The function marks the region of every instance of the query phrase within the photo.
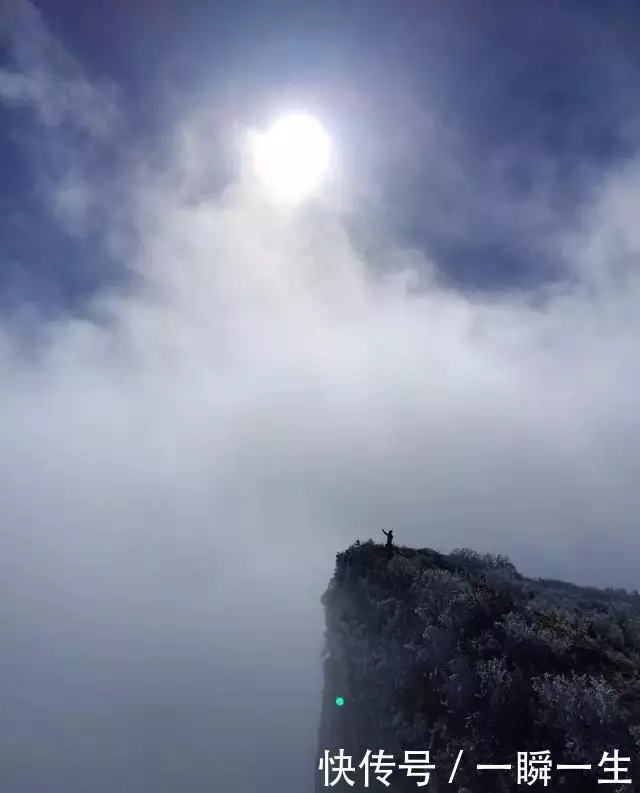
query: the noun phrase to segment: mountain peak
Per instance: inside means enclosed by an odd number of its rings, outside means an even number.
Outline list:
[[[428,548],[386,547],[371,540],[355,544],[337,555],[335,573],[322,599],[326,618],[325,686],[319,740],[317,791],[325,787],[325,766],[331,783],[335,778],[339,751],[350,758],[355,770],[331,786],[335,789],[387,788],[374,772],[376,758],[395,764],[386,781],[398,791],[414,790],[421,779],[399,766],[427,751],[433,768],[428,781],[428,790],[517,790],[536,772],[544,775],[537,782],[572,793],[601,790],[598,779],[622,785],[627,791],[639,789],[622,781],[634,778],[635,752],[640,741],[640,595],[622,590],[607,590],[521,576],[507,557],[460,549],[447,555]],[[542,753],[532,771],[523,767],[532,752]],[[478,770],[477,764],[512,766],[510,770]],[[619,757],[618,777],[613,778],[607,762]],[[558,765],[591,765],[590,769],[557,769]],[[458,761],[453,781],[448,783],[457,757]]]

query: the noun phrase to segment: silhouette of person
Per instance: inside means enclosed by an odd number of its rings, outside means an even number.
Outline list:
[[[389,531],[382,530],[383,534],[385,534],[386,538],[387,538],[386,543],[386,548],[390,554],[393,547],[393,530],[389,530]]]

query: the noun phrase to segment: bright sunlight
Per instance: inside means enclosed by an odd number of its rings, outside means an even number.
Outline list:
[[[273,198],[291,203],[296,203],[309,197],[319,189],[329,169],[331,150],[331,142],[328,134],[318,120],[311,116],[301,113],[285,115],[279,118],[266,131],[255,135],[252,151],[255,169],[262,184]]]

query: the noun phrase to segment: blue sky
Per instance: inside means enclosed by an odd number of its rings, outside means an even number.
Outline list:
[[[0,598],[6,612],[0,680],[5,744],[3,791],[33,793],[235,789],[241,793],[275,785],[300,791],[314,779],[323,621],[319,600],[339,549],[393,526],[397,542],[449,550],[461,546],[507,554],[524,573],[606,586],[637,588],[640,440],[638,410],[640,201],[637,4],[629,2],[232,3],[6,0],[0,11],[0,528]],[[338,165],[325,191],[291,212],[272,205],[256,187],[243,140],[279,112],[302,107],[316,112],[332,135]]]

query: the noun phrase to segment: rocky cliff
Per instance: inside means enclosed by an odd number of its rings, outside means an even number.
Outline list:
[[[604,590],[521,576],[507,558],[462,550],[446,555],[427,549],[396,548],[391,556],[381,544],[358,542],[337,556],[335,573],[323,598],[326,616],[325,686],[320,726],[316,789],[354,790],[358,789],[508,791],[534,786],[567,791],[640,790],[636,753],[640,747],[640,595],[622,590]],[[478,765],[511,765],[501,769],[478,769]]]

